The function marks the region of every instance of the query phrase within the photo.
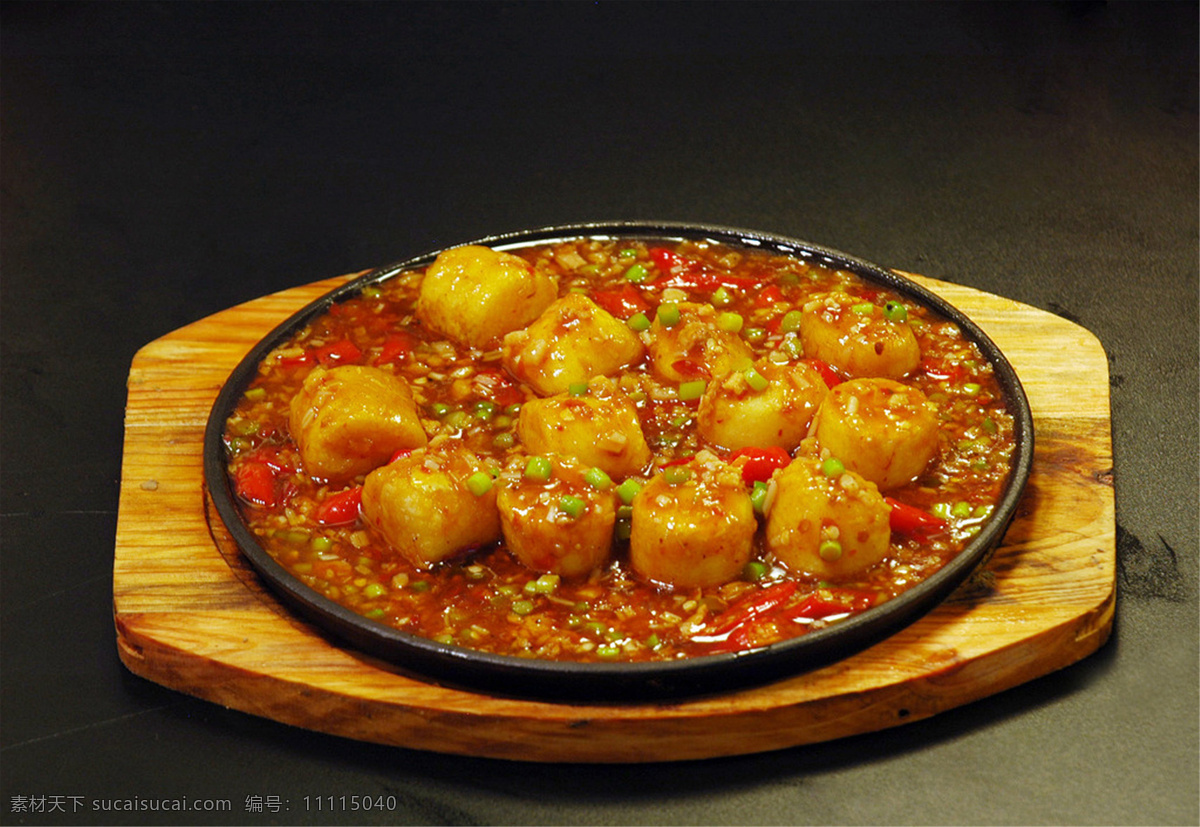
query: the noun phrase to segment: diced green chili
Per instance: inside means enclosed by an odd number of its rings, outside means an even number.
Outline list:
[[[688,481],[692,476],[692,470],[686,466],[678,465],[672,465],[664,469],[662,473],[664,481],[669,485],[675,486],[680,485]]]
[[[549,460],[540,456],[534,456],[529,458],[524,473],[525,477],[535,480],[544,482],[549,480],[552,475],[553,469]]]
[[[660,305],[656,312],[656,316],[660,324],[664,327],[672,327],[680,321],[681,317],[680,309],[676,303],[672,302],[667,302]]]
[[[559,500],[558,505],[559,509],[573,519],[577,519],[582,514],[586,504],[583,499],[572,495],[564,495]]]
[[[681,383],[678,390],[679,399],[683,401],[690,401],[699,399],[704,395],[707,385],[706,380],[695,380]]]
[[[635,497],[641,490],[641,484],[634,479],[628,478],[621,483],[617,488],[617,493],[622,502],[627,505],[632,504]]]
[[[898,322],[903,322],[907,320],[908,313],[906,307],[902,304],[896,301],[888,301],[884,308],[884,315],[889,321]]]
[[[591,467],[585,474],[585,481],[589,483],[592,487],[598,490],[607,490],[612,484],[612,479],[604,470],[598,467]]]
[[[802,312],[798,310],[792,310],[785,314],[781,320],[780,325],[780,331],[787,333],[797,332],[800,329],[803,316]]]
[[[490,491],[493,485],[493,479],[491,475],[484,471],[480,471],[473,474],[467,479],[466,484],[468,488],[474,496],[480,497]]]
[[[640,332],[648,329],[652,325],[649,319],[643,312],[639,312],[632,315],[627,321],[628,327],[636,332]]]

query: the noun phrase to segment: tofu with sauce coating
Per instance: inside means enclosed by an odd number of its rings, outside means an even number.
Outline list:
[[[553,302],[557,295],[557,286],[553,280],[520,257],[477,245],[468,245],[442,252],[424,273],[416,303],[416,313],[422,322],[441,335],[476,348],[485,348],[496,345],[503,335],[526,326]]]
[[[644,487],[633,499],[630,544],[630,562],[635,571],[649,580],[678,587],[700,587],[721,585],[739,577],[752,556],[757,522],[751,501],[739,471],[703,450],[687,464],[667,467]]]
[[[830,293],[812,298],[803,305],[800,326],[800,337],[805,356],[822,360],[851,378],[866,377],[902,378],[918,366],[921,358],[920,347],[908,322],[886,318],[885,309],[865,300],[842,293]]]
[[[587,393],[577,396],[565,394],[530,400],[523,405],[518,418],[517,435],[528,453],[535,454],[549,454],[571,458],[586,466],[598,466],[611,476],[620,479],[637,473],[650,462],[651,453],[644,436],[635,406],[611,380],[601,377],[591,381]]]
[[[735,370],[708,384],[697,411],[697,427],[701,436],[711,444],[730,450],[752,447],[778,447],[791,451],[804,439],[815,414],[828,389],[819,372],[808,364],[777,364],[763,359],[753,369],[758,377],[748,381],[746,371]]]
[[[776,490],[766,516],[765,546],[789,569],[832,581],[837,581],[862,572],[885,557],[890,547],[889,507],[875,485],[851,471],[843,470],[831,475],[824,472],[822,460],[802,456],[775,473],[772,482]]]
[[[655,315],[650,327],[642,336],[647,340],[652,367],[656,375],[667,381],[677,383],[722,375],[734,369],[744,369],[754,362],[754,354],[738,333],[721,328],[718,322],[719,314],[711,305],[682,302],[664,312],[662,307]]]
[[[569,293],[553,303],[527,328],[506,334],[503,341],[503,364],[513,376],[533,387],[540,395],[547,396],[566,391],[571,384],[614,372],[641,359],[645,350],[638,337],[629,327],[585,296],[577,293]]]
[[[443,450],[419,450],[367,474],[362,493],[362,513],[365,520],[394,550],[416,567],[427,568],[467,550],[500,540],[501,530],[492,471],[477,455],[466,449],[454,447]]]
[[[616,499],[611,486],[602,491],[585,480],[585,469],[571,462],[551,461],[541,457],[546,478],[523,473],[528,458],[519,457],[512,473],[506,471],[497,498],[503,535],[510,552],[521,563],[534,571],[557,574],[563,577],[581,577],[606,564],[611,556],[616,513]]]
[[[355,365],[345,365],[327,369],[318,366],[311,371],[290,403],[289,428],[300,454],[305,472],[312,477],[336,483],[348,481],[385,463],[396,451],[424,446],[427,441],[410,388],[404,379],[379,368]]]
[[[839,384],[826,397],[816,414],[813,431],[817,443],[849,468],[885,491],[910,483],[921,474],[938,452],[939,418],[935,407],[920,390],[891,380],[876,378],[853,380]]]

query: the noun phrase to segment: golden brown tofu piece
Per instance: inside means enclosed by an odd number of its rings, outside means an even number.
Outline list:
[[[734,369],[744,369],[754,362],[753,352],[739,334],[721,328],[718,323],[719,314],[711,305],[682,302],[676,304],[679,320],[674,320],[674,312],[656,312],[651,325],[644,335],[648,339],[651,364],[656,375],[667,381],[678,383],[722,375]],[[668,321],[661,319],[666,314]]]
[[[290,404],[289,428],[300,453],[305,472],[312,477],[337,482],[344,482],[384,464],[396,451],[424,446],[427,441],[412,394],[405,380],[379,368],[355,365],[347,365],[326,369],[319,366],[310,372]]]
[[[505,335],[503,343],[503,364],[515,377],[531,386],[542,396],[565,392],[571,384],[614,372],[641,359],[645,349],[637,336],[627,325],[581,294],[569,293],[553,303],[528,327]]]
[[[869,377],[901,378],[916,368],[921,358],[919,345],[908,322],[888,319],[883,308],[845,293],[830,293],[810,299],[802,308],[800,336],[805,356],[822,360],[852,378]]]
[[[620,479],[637,473],[649,463],[651,457],[634,404],[608,378],[598,378],[591,381],[587,393],[577,396],[562,394],[528,401],[521,407],[517,429],[518,436],[528,453],[555,455],[573,459],[586,466],[598,466],[611,476]]]
[[[843,462],[845,466],[885,490],[905,485],[918,477],[937,454],[939,422],[936,408],[920,390],[892,380],[876,378],[851,380],[837,385],[823,401],[815,417],[814,434],[820,447]]]
[[[885,558],[890,548],[889,508],[875,485],[849,470],[831,476],[823,472],[821,460],[802,456],[774,474],[775,493],[768,510],[765,537],[766,547],[788,568],[827,580],[836,581],[859,573]]]
[[[777,364],[763,359],[752,370],[758,374],[757,387],[748,380],[746,371],[735,370],[710,383],[701,399],[697,414],[697,430],[708,443],[730,450],[752,447],[780,447],[791,452],[806,436],[813,417],[828,389],[819,372],[808,364]]]
[[[492,472],[474,453],[462,448],[453,447],[443,450],[418,450],[368,474],[362,491],[362,511],[365,521],[394,549],[416,567],[427,568],[467,550],[495,542],[501,537],[499,513],[496,504],[496,486],[491,484]]]
[[[533,570],[568,577],[583,577],[608,562],[611,555],[616,512],[615,495],[611,485],[603,491],[585,481],[585,469],[571,462],[543,460],[549,476],[545,478],[523,472],[528,459],[521,457],[513,473],[506,472],[504,484],[497,495],[503,535],[510,551],[518,561]]]
[[[421,321],[439,334],[472,347],[485,348],[497,344],[504,334],[527,326],[557,297],[557,286],[554,281],[517,256],[474,244],[443,251],[427,269],[422,280],[416,306],[417,314]]]
[[[753,555],[753,540],[757,524],[750,498],[739,471],[703,450],[687,464],[669,467],[652,479],[633,499],[630,545],[630,562],[636,572],[653,581],[679,587],[715,586],[738,578]]]

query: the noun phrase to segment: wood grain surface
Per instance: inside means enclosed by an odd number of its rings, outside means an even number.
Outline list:
[[[886,640],[841,662],[765,686],[679,702],[643,704],[571,704],[506,698],[440,686],[344,647],[281,607],[242,559],[215,514],[210,528],[202,468],[203,431],[210,407],[230,371],[257,341],[291,313],[352,277],[340,276],[254,300],[186,326],[143,347],[131,363],[113,579],[114,616],[120,658],[131,671],[163,686],[255,715],[350,738],[446,753],[537,761],[632,762],[693,759],[767,751],[898,726],[992,695],[1075,662],[1100,648],[1111,632],[1115,600],[1115,528],[1107,358],[1091,333],[1053,314],[965,287],[906,273],[970,315],[1009,357],[1024,385],[1033,411],[1037,444],[1032,475],[1012,526],[988,565],[930,614]]]

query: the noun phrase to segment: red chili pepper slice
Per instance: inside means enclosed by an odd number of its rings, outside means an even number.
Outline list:
[[[388,462],[390,464],[408,456],[412,453],[412,449],[400,449],[393,453]]]
[[[783,581],[746,596],[732,605],[715,619],[710,629],[706,630],[706,635],[719,636],[744,626],[756,618],[781,605],[793,595],[797,587],[795,581]]]
[[[819,372],[826,385],[831,388],[841,383],[844,379],[828,363],[822,360],[814,358],[804,360]]]
[[[625,319],[639,312],[645,312],[651,306],[645,300],[637,289],[630,284],[624,284],[619,288],[594,292],[591,297],[595,303],[612,315]]]
[[[791,460],[791,456],[785,449],[775,446],[764,448],[745,448],[737,450],[731,457],[730,462],[734,465],[739,458],[745,460],[741,467],[744,481],[750,484],[760,481],[765,483],[775,471],[788,465]]]
[[[375,367],[396,362],[411,353],[417,341],[415,337],[404,331],[390,333],[386,338],[380,353],[374,362]]]
[[[661,274],[653,283],[658,288],[671,287],[701,291],[714,290],[722,286],[746,289],[759,285],[758,279],[734,276],[705,266],[703,262],[685,257],[664,248],[652,248],[648,251],[651,259]]]
[[[296,356],[282,357],[277,361],[280,368],[289,369],[304,366],[310,366],[315,362],[315,358],[311,350],[307,350]]]
[[[875,593],[844,589],[823,589],[812,593],[798,604],[784,611],[779,619],[783,620],[810,619],[819,619],[835,615],[864,611],[875,603]]]
[[[343,339],[315,349],[314,354],[318,362],[325,367],[330,367],[338,364],[354,362],[361,358],[362,354],[361,350],[349,340]]]
[[[944,530],[947,526],[947,522],[940,518],[915,507],[900,502],[890,497],[884,497],[885,502],[891,507],[889,523],[892,530],[907,536],[917,536],[933,534]]]
[[[269,508],[277,505],[279,493],[275,469],[265,461],[251,460],[239,465],[234,476],[235,489],[239,497],[252,504]]]
[[[771,284],[759,291],[754,298],[754,303],[756,307],[763,308],[782,300],[783,297],[781,288],[777,285]]]
[[[330,496],[320,503],[315,512],[315,520],[322,525],[342,525],[355,522],[358,518],[361,505],[362,487],[358,486]]]

